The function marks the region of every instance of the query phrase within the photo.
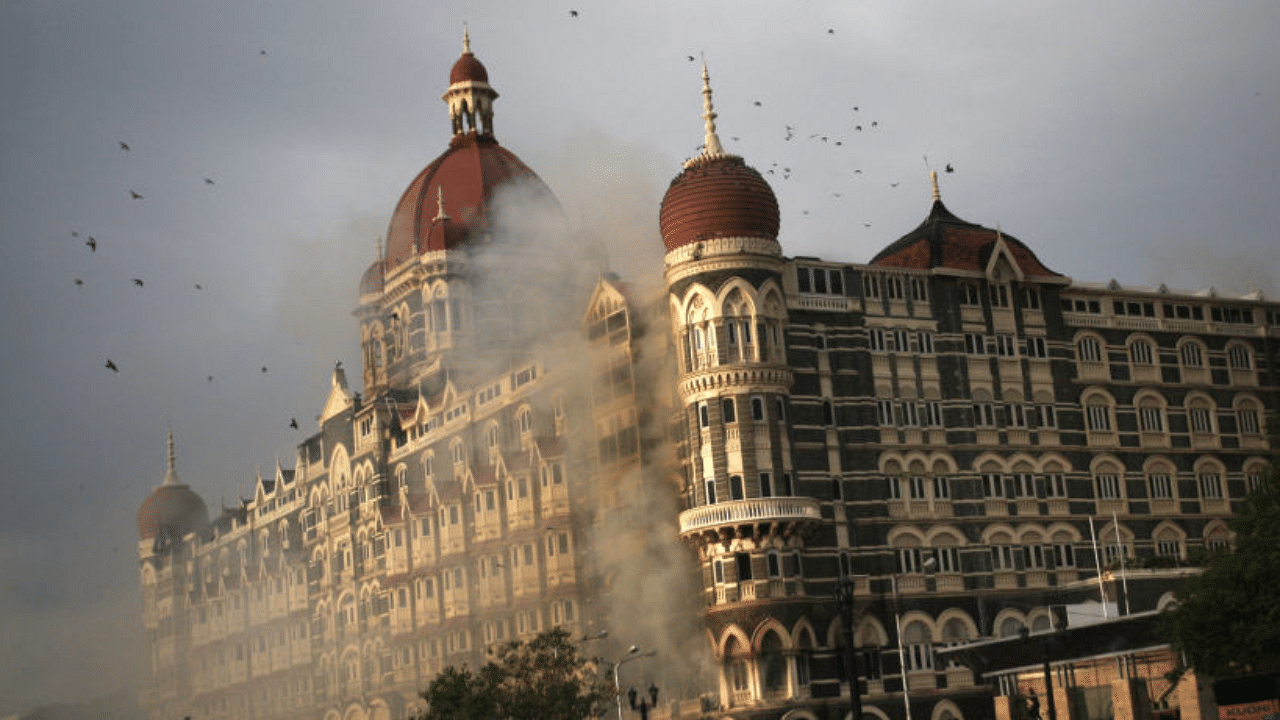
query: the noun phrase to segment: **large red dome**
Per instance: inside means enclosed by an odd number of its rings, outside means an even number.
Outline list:
[[[479,82],[488,82],[487,71],[483,64],[470,52],[464,52],[451,68],[450,75],[450,84],[468,81]]]
[[[425,168],[410,184],[397,205],[388,228],[385,259],[389,269],[422,252],[451,249],[463,243],[469,236],[491,230],[490,205],[497,190],[508,182],[532,183],[538,194],[545,192],[547,198],[554,197],[543,181],[514,154],[502,147],[490,136],[467,133],[453,136],[449,149]],[[448,221],[448,232],[432,231],[435,219],[440,216],[440,198]]]
[[[699,241],[722,237],[750,237],[777,240],[780,218],[777,200],[770,186],[756,170],[747,165],[742,158],[731,155],[702,156],[687,164],[685,170],[672,181],[661,204],[660,225],[665,247],[669,251]]]

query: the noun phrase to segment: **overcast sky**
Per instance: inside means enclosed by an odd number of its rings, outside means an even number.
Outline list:
[[[657,204],[669,181],[703,140],[698,56],[709,62],[722,144],[764,173],[780,199],[784,253],[860,262],[920,223],[929,209],[928,169],[940,170],[944,202],[961,218],[1004,230],[1028,244],[1050,268],[1079,280],[1280,294],[1274,215],[1280,154],[1280,4],[1269,2],[872,3],[860,2],[538,2],[7,0],[0,5],[0,332],[0,442],[5,452],[0,541],[0,715],[44,702],[90,698],[133,682],[142,668],[135,523],[137,506],[165,474],[165,431],[176,435],[179,474],[214,509],[248,492],[256,470],[292,465],[295,444],[314,429],[335,360],[359,368],[353,310],[358,279],[409,180],[447,146],[449,127],[442,95],[467,21],[473,47],[501,96],[495,106],[497,138],[548,181],[574,223],[658,255]],[[650,208],[625,224],[609,206]]]

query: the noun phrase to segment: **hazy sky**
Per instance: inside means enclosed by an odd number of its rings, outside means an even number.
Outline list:
[[[139,502],[164,478],[166,429],[176,435],[179,473],[213,508],[248,491],[257,467],[292,466],[295,444],[314,429],[335,360],[357,369],[354,290],[399,197],[415,174],[446,147],[450,126],[441,96],[459,50],[463,21],[500,97],[495,106],[497,136],[556,190],[572,222],[631,246],[658,245],[657,200],[702,139],[699,54],[708,59],[723,145],[765,173],[781,200],[783,252],[860,262],[920,223],[929,208],[928,168],[941,170],[943,198],[954,213],[1023,239],[1052,268],[1078,280],[1279,294],[1280,248],[1272,222],[1280,163],[1280,3],[873,3],[861,2],[446,2],[5,0],[0,6],[0,318],[0,438],[5,456],[0,540],[0,716],[41,702],[90,698],[131,682],[142,668],[135,520]],[[615,220],[607,206],[640,199],[652,208],[632,222]]]

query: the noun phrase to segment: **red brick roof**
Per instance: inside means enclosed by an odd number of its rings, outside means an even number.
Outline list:
[[[878,253],[869,263],[877,266],[916,269],[944,268],[978,272],[984,272],[996,243],[997,231],[962,220],[951,213],[940,200],[935,200],[928,217],[916,228]],[[1011,235],[999,233],[1025,276],[1057,277],[1061,275],[1045,267],[1029,248]]]
[[[780,215],[776,198],[770,186],[756,170],[748,166],[740,157],[726,155],[695,161],[672,181],[661,204],[660,225],[665,247],[668,251],[703,240],[725,237],[759,237],[776,240],[780,224]]]

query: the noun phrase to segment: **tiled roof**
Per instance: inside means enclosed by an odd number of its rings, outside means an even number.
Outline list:
[[[928,216],[919,226],[878,253],[871,261],[870,265],[914,269],[944,268],[978,272],[985,271],[999,234],[1025,276],[1057,277],[1061,275],[1045,267],[1027,246],[1012,236],[960,219],[950,212],[940,200],[935,200]]]

